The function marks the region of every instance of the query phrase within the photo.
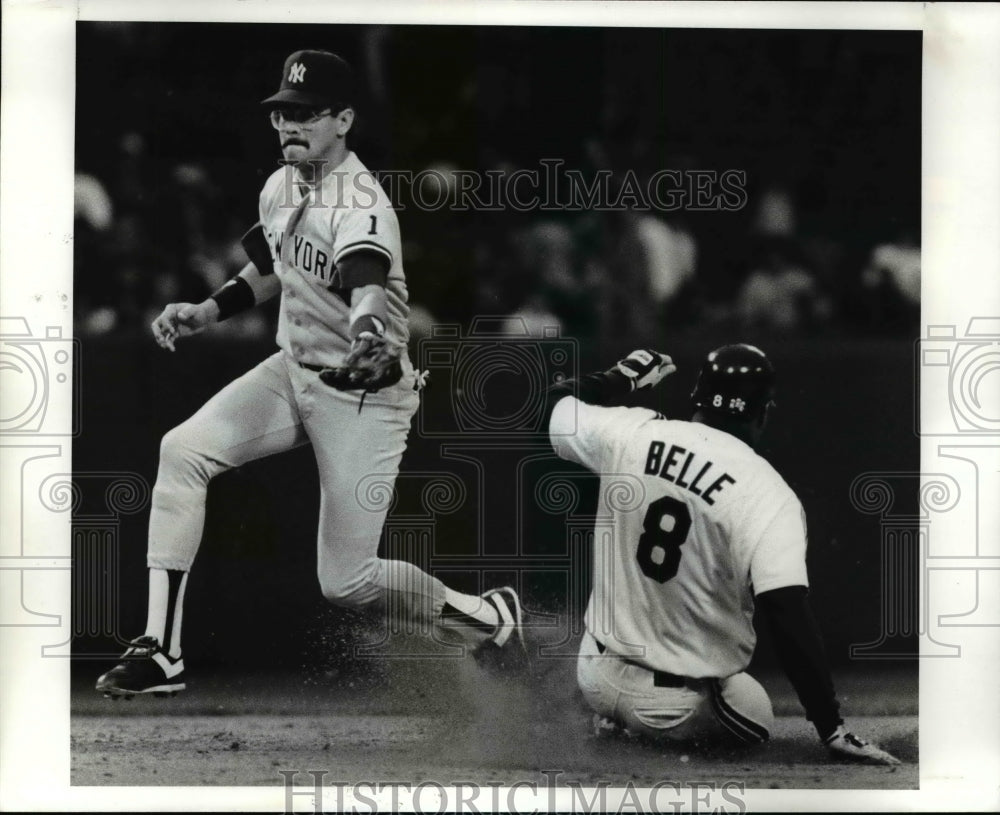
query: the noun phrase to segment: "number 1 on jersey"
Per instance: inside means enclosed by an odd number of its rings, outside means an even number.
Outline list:
[[[644,574],[659,583],[664,583],[673,578],[678,572],[681,556],[680,548],[685,542],[691,527],[692,521],[689,509],[682,501],[669,496],[665,496],[650,503],[643,521],[644,533],[640,536],[636,554],[637,560]],[[672,529],[667,530],[663,528],[663,520],[668,516],[673,519]],[[656,550],[660,552],[659,562],[653,557]]]
[[[372,235],[376,235],[376,227],[377,221],[375,215],[370,215],[371,225],[369,232],[366,234]]]

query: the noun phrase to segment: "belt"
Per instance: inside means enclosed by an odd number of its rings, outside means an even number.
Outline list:
[[[619,657],[629,664],[642,668],[652,673],[654,681],[654,687],[666,687],[677,688],[686,686],[688,681],[685,677],[662,671],[652,670],[647,667],[627,658]],[[599,653],[604,654],[607,649],[603,644],[595,638],[595,642],[597,646]]]

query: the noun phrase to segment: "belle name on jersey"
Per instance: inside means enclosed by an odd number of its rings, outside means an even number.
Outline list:
[[[716,495],[728,485],[735,485],[736,481],[728,472],[719,472],[719,468],[711,461],[675,444],[671,445],[664,455],[667,446],[664,441],[655,440],[650,443],[645,464],[645,474],[658,476],[698,496],[707,504],[714,506]]]

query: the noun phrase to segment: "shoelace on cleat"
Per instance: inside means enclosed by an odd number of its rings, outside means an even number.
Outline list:
[[[139,642],[139,640],[134,640],[124,654],[125,657],[136,657],[134,656],[144,657],[151,656],[161,650],[160,646],[158,642]]]

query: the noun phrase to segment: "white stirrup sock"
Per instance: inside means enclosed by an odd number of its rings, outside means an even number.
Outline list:
[[[155,637],[159,641],[164,652],[175,660],[181,656],[181,635],[184,597],[189,573],[185,571],[149,568],[149,588],[146,629],[144,634]]]

